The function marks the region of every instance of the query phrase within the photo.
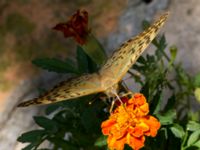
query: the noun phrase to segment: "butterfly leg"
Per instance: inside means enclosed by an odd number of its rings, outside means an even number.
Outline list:
[[[115,104],[116,100],[117,99],[113,100],[112,101],[111,106],[109,111],[110,113],[111,114]],[[120,102],[122,106],[123,105],[124,107],[124,105],[122,101],[118,95],[118,94],[114,92],[113,94],[115,95]]]
[[[115,102],[115,100],[112,100],[111,106],[109,111],[110,113],[111,114],[113,110]]]
[[[121,99],[118,95],[119,94],[115,93],[114,94],[120,102],[121,104],[124,108],[126,110],[125,106],[125,102],[124,104]],[[115,99],[114,104],[116,101]]]
[[[131,95],[133,95],[133,92],[132,91],[128,91],[128,92],[121,95],[120,97],[125,97]]]

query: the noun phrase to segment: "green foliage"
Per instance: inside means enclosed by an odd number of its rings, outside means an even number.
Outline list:
[[[75,66],[74,65],[72,61],[68,59],[64,61],[60,60],[61,59],[51,58],[37,58],[39,59],[35,59],[31,62],[34,64],[39,67],[40,67],[49,71],[51,71],[59,73],[72,73],[79,74],[79,72]]]
[[[83,48],[85,53],[98,65],[102,65],[104,62],[105,64],[105,62],[107,58],[105,51],[102,47],[101,45],[93,35],[89,35],[87,38],[87,40],[86,44],[85,44],[81,47]]]
[[[175,46],[169,47],[169,56],[167,53],[167,44],[164,34],[161,37],[154,40],[153,43],[156,49],[154,54],[150,55],[148,53],[145,57],[141,56],[133,67],[134,71],[129,72],[136,83],[141,86],[140,92],[146,96],[150,106],[150,114],[158,118],[162,126],[155,138],[147,137],[143,150],[174,149],[188,150],[191,149],[200,149],[200,132],[199,113],[196,118],[191,108],[191,98],[194,98],[194,90],[199,87],[200,76],[198,74],[194,79],[182,68],[181,64],[175,64],[175,61],[178,50]],[[45,111],[46,117],[40,116],[34,117],[34,120],[40,129],[31,131],[23,134],[17,140],[23,143],[30,143],[23,150],[36,150],[45,141],[51,142],[52,149],[76,150],[80,149],[89,150],[103,150],[107,149],[106,137],[102,135],[100,127],[102,121],[106,119],[110,114],[106,111],[107,104],[98,99],[99,95],[90,95],[70,101],[64,101],[49,105],[48,106]],[[80,74],[89,73],[96,71],[98,65],[96,59],[99,59],[87,54],[85,47],[77,46],[76,59],[77,65],[68,59],[65,61],[54,58],[43,58],[33,60],[33,63],[38,66],[49,71],[53,71],[59,73],[72,73],[80,75]],[[127,145],[126,145],[125,149],[127,150],[131,148]],[[97,99],[96,102],[92,100]],[[173,73],[173,76],[169,75]],[[95,49],[92,53],[96,51]]]

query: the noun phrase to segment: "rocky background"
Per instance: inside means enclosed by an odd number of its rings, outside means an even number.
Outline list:
[[[48,89],[61,80],[68,77],[65,75],[52,73],[40,70],[30,63],[35,58],[47,56],[62,58],[69,57],[73,58],[75,43],[71,40],[64,39],[62,35],[50,29],[59,22],[66,21],[70,15],[80,8],[85,8],[89,13],[91,20],[90,25],[93,32],[101,42],[109,54],[123,42],[141,31],[141,22],[145,19],[150,21],[166,11],[170,11],[170,17],[162,32],[164,31],[169,45],[176,45],[178,48],[178,58],[177,62],[181,62],[186,70],[191,74],[195,74],[200,71],[200,16],[200,1],[198,0],[119,0],[100,0],[76,0],[72,1],[62,0],[45,0],[41,1],[31,0],[1,0],[0,3],[0,150],[19,150],[25,146],[15,140],[22,133],[35,128],[32,116],[43,113],[44,106],[40,107],[33,107],[21,109],[17,109],[16,106],[20,101],[36,96],[38,93],[38,88],[44,88]]]

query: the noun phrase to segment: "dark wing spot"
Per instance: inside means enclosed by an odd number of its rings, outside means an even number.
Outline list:
[[[147,36],[146,38],[145,36],[146,44],[150,43],[151,39],[150,41],[150,36]]]
[[[143,41],[139,41],[138,44],[139,47],[142,47],[144,43]]]
[[[129,43],[134,40],[132,39],[130,39],[126,42]]]
[[[158,27],[156,25],[154,28],[155,32],[159,31],[158,30]]]
[[[129,44],[126,42],[124,43],[120,46],[120,48],[124,48]]]

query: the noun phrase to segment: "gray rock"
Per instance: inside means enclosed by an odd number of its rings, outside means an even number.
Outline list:
[[[200,65],[200,60],[199,62],[200,55],[199,51],[200,43],[200,18],[197,16],[200,16],[200,1],[196,0],[176,0],[172,1],[168,0],[154,0],[149,4],[142,3],[141,0],[136,1],[129,0],[127,7],[124,11],[122,15],[119,20],[118,30],[110,35],[107,39],[102,39],[102,41],[108,50],[109,55],[116,48],[124,41],[135,35],[141,31],[141,23],[144,18],[150,21],[159,13],[169,9],[171,13],[170,18],[162,31],[165,31],[167,39],[170,45],[175,44],[179,48],[178,57],[178,61],[182,62],[184,66],[187,70],[193,74],[199,71]],[[45,107],[32,107],[20,109],[16,108],[17,103],[24,99],[28,99],[37,95],[36,87],[50,87],[60,80],[60,76],[53,74],[44,72],[42,75],[32,80],[22,82],[12,93],[12,95],[8,98],[7,103],[5,109],[0,112],[0,146],[1,150],[8,150],[12,149],[14,150],[21,149],[23,145],[16,142],[16,138],[23,132],[36,128],[33,123],[32,116],[36,115],[41,113]]]

